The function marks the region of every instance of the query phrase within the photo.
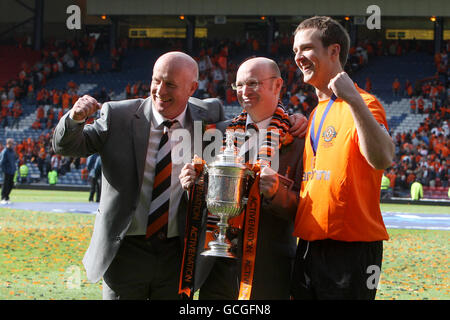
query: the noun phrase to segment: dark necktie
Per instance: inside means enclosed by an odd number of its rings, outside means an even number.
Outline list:
[[[165,239],[167,236],[169,210],[171,175],[172,168],[171,155],[171,148],[168,133],[170,128],[176,121],[171,121],[167,120],[162,123],[166,129],[162,136],[158,149],[154,178],[153,188],[148,220],[147,227],[146,238],[157,236],[160,239]]]
[[[246,127],[245,141],[243,146],[247,149],[243,149],[246,150],[244,156],[244,162],[253,163],[254,161],[254,159],[250,159],[250,150],[251,148],[250,141],[249,141],[251,136],[259,131],[257,125],[254,123],[248,123]]]

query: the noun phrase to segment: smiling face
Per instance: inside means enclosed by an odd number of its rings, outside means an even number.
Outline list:
[[[258,122],[272,116],[276,108],[283,81],[280,77],[278,67],[272,60],[265,58],[254,58],[244,62],[238,69],[236,77],[236,84],[241,87],[237,92],[237,97],[240,104],[250,115],[255,122]]]
[[[170,52],[160,57],[156,62],[154,66],[150,91],[153,107],[164,117],[168,119],[173,119],[183,112],[190,96],[194,93],[198,86],[197,77],[198,72],[196,62],[189,56],[180,52]]]
[[[320,31],[316,29],[302,29],[295,34],[293,49],[295,56],[295,61],[300,70],[302,71],[305,82],[319,89],[327,86],[329,81],[334,73],[336,68],[340,66],[336,61],[336,51],[339,46],[337,44],[324,47],[319,36]]]

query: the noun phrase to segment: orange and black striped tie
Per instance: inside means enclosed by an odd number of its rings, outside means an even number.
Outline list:
[[[171,157],[171,148],[168,135],[170,127],[177,121],[171,121],[165,120],[163,124],[165,128],[158,149],[152,195],[147,226],[146,238],[152,237],[156,236],[161,239],[165,239],[167,235],[169,208],[171,177],[172,166]]]

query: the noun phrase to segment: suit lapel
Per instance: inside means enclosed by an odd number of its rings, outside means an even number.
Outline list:
[[[186,129],[190,131],[191,137],[191,154],[192,158],[195,154],[202,156],[204,147],[203,143],[203,121],[208,122],[207,111],[201,108],[197,107],[191,103],[188,103],[186,115]],[[198,139],[197,144],[195,140],[195,139]]]
[[[139,186],[140,187],[142,183],[147,153],[150,130],[150,124],[152,111],[151,103],[151,99],[147,98],[141,105],[137,110],[134,116],[133,121],[133,140],[135,155],[136,164]]]

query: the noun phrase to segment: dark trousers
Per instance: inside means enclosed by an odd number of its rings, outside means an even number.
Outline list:
[[[1,194],[2,200],[9,200],[9,196],[12,189],[14,185],[14,180],[13,182],[14,176],[14,175],[4,173],[4,179],[2,187],[2,196]]]
[[[375,300],[376,289],[381,271],[383,248],[383,241],[369,242],[348,242],[325,239],[311,242],[300,240],[298,244],[292,284],[292,294],[294,299],[316,299],[320,300],[331,299],[339,300],[348,299],[355,300],[359,299],[366,300]]]
[[[101,191],[100,180],[99,178],[89,178],[91,182],[91,185],[89,197],[89,201],[93,201],[94,199],[94,193],[96,196],[96,202],[99,202],[100,198]]]
[[[203,285],[201,286],[199,294],[199,300],[237,300],[239,292],[238,265],[237,260],[228,258],[218,258],[206,257],[206,259],[215,259],[214,265]]]
[[[103,300],[124,300],[128,299],[139,300],[177,300],[181,298],[178,294],[178,290],[182,251],[179,237],[172,238],[164,240],[148,240],[143,236],[126,236],[123,241],[114,259],[103,277]]]

